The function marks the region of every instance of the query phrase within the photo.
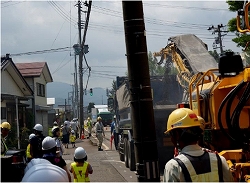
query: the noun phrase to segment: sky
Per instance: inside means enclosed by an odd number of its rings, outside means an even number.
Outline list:
[[[1,1],[1,56],[10,53],[14,63],[35,62],[47,62],[49,68],[54,82],[62,82],[70,84],[74,84],[74,65],[75,61],[73,45],[79,43],[79,37],[77,25],[78,17],[76,3],[78,1]],[[184,34],[194,34],[207,44],[209,50],[213,50],[213,45],[216,35],[207,30],[210,26],[226,25],[231,18],[236,17],[236,12],[229,12],[227,1],[143,1],[143,9],[146,32],[147,50],[153,53],[163,48],[167,45],[169,37]],[[116,79],[116,76],[125,76],[127,69],[127,65],[124,29],[122,9],[122,1],[97,1],[93,0],[92,4],[89,23],[85,44],[89,46],[89,53],[86,54],[86,60],[91,69],[90,77],[87,85],[88,73],[86,63],[83,61],[83,86],[88,89],[98,87],[111,89],[112,85],[112,81]],[[240,52],[240,50],[232,40],[234,33],[228,33],[223,38],[223,49],[230,49],[234,51]],[[83,4],[82,20],[84,23],[86,16],[86,8]],[[53,50],[42,54],[33,54],[44,52],[44,50]],[[19,54],[33,52],[30,54]],[[76,59],[78,66],[78,55]],[[216,52],[221,52],[218,48]]]

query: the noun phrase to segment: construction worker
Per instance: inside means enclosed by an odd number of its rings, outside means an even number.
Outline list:
[[[30,140],[30,153],[33,159],[34,158],[41,158],[42,156],[42,142],[45,137],[44,137],[42,133],[43,131],[43,126],[40,124],[36,124],[33,129],[34,131],[35,136]]]
[[[96,136],[98,140],[98,151],[103,151],[102,147],[101,149],[102,145],[104,136],[105,136],[104,127],[102,123],[102,118],[100,117],[97,118],[97,123],[95,124],[95,128]]]
[[[29,144],[27,146],[26,153],[27,161],[30,162],[32,158],[31,154],[30,153],[30,142],[33,137],[35,137],[35,134],[33,133],[29,135]]]
[[[72,148],[75,148],[76,147],[75,144],[76,139],[75,132],[74,130],[71,130],[70,139],[70,143],[72,144]]]
[[[118,137],[119,133],[118,135],[118,130],[116,118],[116,114],[115,116],[114,114],[113,121],[111,124],[111,138],[115,139],[114,140],[115,148],[117,151],[118,143]]]
[[[88,137],[86,138],[90,138],[91,137],[92,127],[93,129],[92,119],[91,121],[90,117],[88,117],[87,120],[88,133]]]
[[[66,171],[59,167],[50,163],[48,160],[39,158],[35,158],[37,159],[32,159],[27,165],[25,169],[25,172],[24,177],[23,177],[21,182],[68,182],[68,179]]]
[[[228,182],[233,181],[233,178],[226,161],[225,158],[215,153],[204,151],[202,149],[197,143],[202,133],[201,125],[198,119],[196,114],[190,109],[184,108],[180,108],[173,111],[169,116],[167,123],[167,130],[164,132],[167,133],[171,136],[171,140],[174,145],[179,151],[177,156],[166,163],[163,178],[163,182],[215,182]]]
[[[61,168],[65,170],[68,176],[68,181],[71,182],[71,177],[66,165],[67,165],[65,161],[62,157],[63,156],[58,156],[57,148],[55,139],[49,136],[46,136],[42,142],[42,146],[43,154],[42,158],[43,158],[49,161],[53,164],[56,165]]]
[[[60,130],[59,126],[54,126],[52,129],[52,137],[55,139],[58,153],[58,156],[62,156],[64,152],[64,150],[61,140],[59,139],[60,135]]]
[[[74,161],[75,162],[71,163],[70,170],[70,172],[73,173],[74,178],[74,182],[90,182],[89,176],[88,175],[93,173],[93,171],[92,167],[87,161],[87,156],[86,152],[83,147],[79,147],[75,150],[74,155]]]
[[[1,125],[1,155],[4,156],[8,150],[8,148],[5,142],[6,139],[11,129],[11,125],[7,122],[3,122]]]

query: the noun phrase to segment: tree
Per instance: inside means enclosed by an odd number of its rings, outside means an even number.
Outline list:
[[[91,102],[90,102],[87,108],[89,114],[90,112],[91,114],[91,109],[94,108],[95,103]]]
[[[112,87],[109,91],[108,99],[109,98],[113,98],[117,89],[116,85],[116,81],[114,80],[113,79],[112,86]]]
[[[150,76],[164,75],[165,69],[165,68],[160,65],[159,65],[155,63],[151,52],[148,53],[149,70]]]
[[[218,64],[219,59],[219,55],[217,51],[215,50],[213,51],[209,51],[210,55],[212,55]]]
[[[249,65],[250,63],[250,46],[246,45],[250,43],[247,42],[250,42],[250,35],[245,33],[241,33],[237,31],[237,22],[236,18],[232,18],[228,23],[228,30],[235,33],[236,37],[231,40],[238,44],[237,45],[238,47],[242,47],[243,48],[243,52],[242,54],[244,58],[243,59],[246,63],[246,65]],[[244,3],[244,1],[228,1],[228,0],[226,1],[229,6],[229,10],[235,12],[236,12],[240,9],[243,9]],[[242,27],[241,29],[243,29]],[[242,23],[242,20],[241,21]]]
[[[235,33],[236,37],[231,40],[238,44],[236,45],[239,47],[245,48],[246,44],[250,41],[250,35],[238,32],[237,29],[237,22],[236,18],[232,18],[228,23],[228,30]],[[229,10],[235,12],[239,11],[238,10],[243,8],[244,2],[245,1],[228,1],[228,0],[226,1],[229,6]],[[249,48],[246,50],[250,50]]]

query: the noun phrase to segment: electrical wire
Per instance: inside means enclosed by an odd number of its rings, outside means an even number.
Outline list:
[[[50,52],[48,53],[55,52],[60,52],[69,51],[70,47],[65,47],[61,48],[51,49],[38,51],[28,52],[13,54],[9,54],[12,56],[19,56],[26,55],[41,54],[46,53]]]

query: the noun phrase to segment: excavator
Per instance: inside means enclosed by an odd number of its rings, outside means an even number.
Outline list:
[[[158,52],[153,53],[155,60],[160,57],[158,64],[162,64],[164,61],[171,62],[178,70],[177,79],[184,90],[183,99],[183,103],[176,106],[180,106],[188,107],[205,120],[205,124],[201,124],[204,129],[203,134],[203,138],[200,142],[200,145],[213,151],[216,151],[226,159],[235,182],[243,181],[250,182],[250,67],[243,65],[241,56],[232,52],[225,52],[220,55],[220,59],[218,63],[210,57],[205,44],[194,35],[182,35],[169,38],[170,43]],[[243,13],[237,15],[237,28],[239,32],[244,33],[250,32],[248,16],[248,9],[250,2],[244,4]],[[243,30],[240,21],[243,20],[245,25]],[[239,16],[243,15],[243,19]],[[199,46],[196,45],[200,42]]]

